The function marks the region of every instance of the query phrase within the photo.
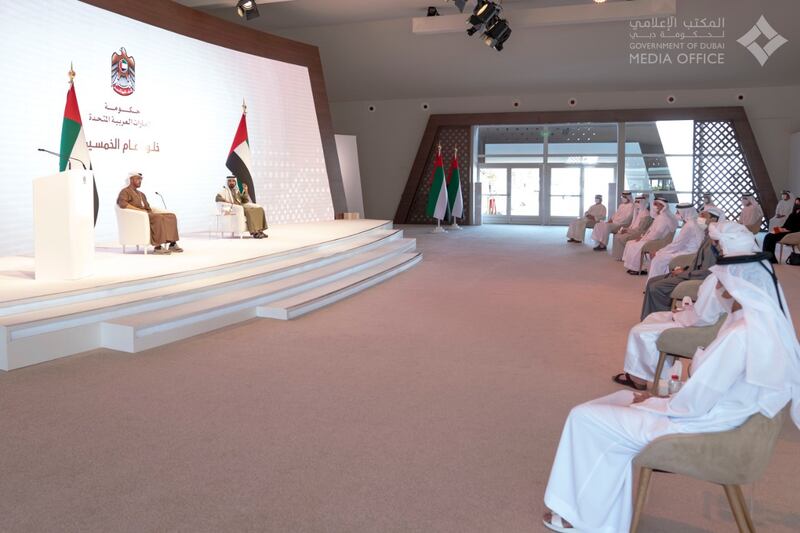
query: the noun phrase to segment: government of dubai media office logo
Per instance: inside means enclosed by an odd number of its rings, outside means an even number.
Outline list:
[[[111,60],[112,64],[111,71],[111,84],[114,91],[118,94],[125,96],[132,94],[135,90],[135,61],[133,57],[129,56],[125,48],[121,47],[119,52],[113,52]]]
[[[756,25],[737,41],[743,46],[748,49],[763,67],[773,54],[789,41],[775,31],[762,14]],[[757,41],[763,36],[767,41],[763,46]]]

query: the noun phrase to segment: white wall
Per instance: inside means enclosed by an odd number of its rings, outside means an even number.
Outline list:
[[[669,107],[666,97],[673,94],[676,98],[675,107],[744,105],[776,190],[789,186],[790,135],[800,129],[800,86],[766,88],[689,90],[535,93],[503,96],[461,97],[373,101],[335,102],[331,104],[335,130],[339,133],[357,135],[359,143],[359,154],[365,209],[367,218],[393,218],[429,116],[433,113],[479,113],[483,112],[569,110],[568,99],[575,97],[579,103],[574,109],[609,109]],[[511,107],[514,100],[521,102],[518,108]],[[739,94],[745,94],[744,102],[737,99]],[[429,105],[428,111],[422,109],[423,102]],[[373,113],[368,110],[371,105],[376,107]]]

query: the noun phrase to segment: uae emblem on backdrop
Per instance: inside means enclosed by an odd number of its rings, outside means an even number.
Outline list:
[[[84,169],[92,170],[88,146],[86,141],[74,84],[75,72],[71,64],[69,74],[69,85],[63,119],[59,155],[60,153],[59,171],[64,171],[70,168],[73,162],[80,162]],[[93,177],[94,219],[96,225],[99,205],[99,199],[96,184]]]
[[[111,84],[114,91],[118,94],[125,96],[132,94],[135,90],[135,61],[133,57],[129,56],[125,48],[121,47],[118,52],[113,53],[111,59],[112,66],[111,69]]]
[[[437,227],[433,232],[440,233],[445,231],[441,226],[441,220],[444,219],[449,208],[448,201],[448,193],[447,184],[445,178],[441,144],[439,144],[434,166],[431,189],[430,189],[426,212],[427,216],[437,219]]]
[[[252,158],[247,130],[246,117],[247,107],[243,99],[242,110],[242,115],[228,156],[226,162],[226,166],[235,177],[238,178],[240,191],[245,183],[248,189],[248,193],[252,202],[256,203],[255,189],[252,176]]]

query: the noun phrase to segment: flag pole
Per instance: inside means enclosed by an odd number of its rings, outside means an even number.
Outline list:
[[[454,230],[460,230],[464,229],[460,226],[458,224],[455,216],[453,214],[452,223],[449,227],[449,229]],[[456,146],[454,149],[454,156],[457,162],[457,157],[458,149]],[[460,183],[459,186],[460,188]],[[451,213],[452,215],[452,210]]]
[[[446,231],[441,225],[441,219],[437,219],[437,225],[432,231],[432,233],[437,234],[442,233],[446,233]],[[438,150],[437,154],[440,158],[441,155],[442,149],[441,141],[438,145]],[[443,184],[444,187],[446,187],[446,180]]]

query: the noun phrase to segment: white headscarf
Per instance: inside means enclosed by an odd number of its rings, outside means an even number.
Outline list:
[[[768,417],[774,417],[785,404],[786,392],[790,393],[792,401],[791,415],[795,424],[800,428],[800,348],[782,289],[774,283],[766,268],[771,268],[766,261],[749,263],[713,266],[708,281],[715,283],[717,279],[742,307],[746,334],[746,382],[762,388],[758,400],[760,411]],[[776,295],[780,298],[784,311],[780,308]]]
[[[698,217],[698,212],[693,205],[689,205],[685,207],[681,207],[679,204],[676,208],[677,217],[685,222]]]
[[[726,257],[745,255],[751,254],[760,251],[754,236],[746,227],[739,223],[731,221],[713,223],[709,228],[709,236],[714,240],[720,242],[721,254]]]
[[[712,214],[718,218],[718,222],[722,222],[727,220],[726,216],[723,210],[715,206],[711,206],[713,207],[708,207],[703,210],[708,212]]]

